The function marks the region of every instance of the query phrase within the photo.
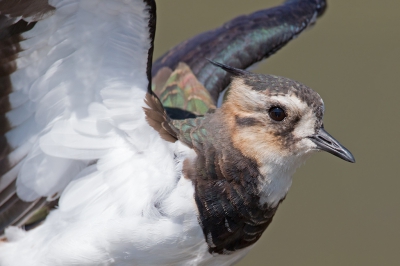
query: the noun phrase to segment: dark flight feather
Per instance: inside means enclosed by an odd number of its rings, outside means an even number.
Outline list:
[[[230,81],[229,76],[224,70],[216,70],[207,62],[206,58],[240,69],[245,69],[258,62],[272,55],[294,38],[299,35],[302,31],[315,22],[316,17],[322,15],[326,7],[326,0],[290,0],[277,7],[263,10],[247,15],[238,17],[226,23],[222,26],[216,29],[198,35],[176,46],[153,63],[153,76],[157,74],[162,67],[167,67],[174,70],[180,62],[186,63],[191,69],[198,79],[208,90],[216,103],[220,92],[226,88]]]
[[[156,12],[156,2],[153,0],[144,0],[148,7],[148,11],[150,16],[148,25],[150,34],[150,45],[151,45],[148,51],[147,69],[146,70],[147,77],[149,82],[147,91],[152,94],[152,63],[153,59],[154,43],[156,28],[157,15]]]

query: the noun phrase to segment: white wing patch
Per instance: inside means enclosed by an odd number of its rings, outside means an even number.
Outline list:
[[[38,22],[33,29],[23,34],[24,41],[19,44],[23,50],[16,61],[18,70],[11,75],[14,92],[9,100],[14,109],[7,114],[8,119],[15,128],[6,135],[8,141],[15,150],[10,156],[11,161],[16,161],[29,152],[20,169],[17,181],[17,195],[24,200],[31,201],[43,196],[48,197],[61,192],[72,179],[93,160],[97,160],[121,146],[149,141],[146,135],[154,133],[145,124],[142,106],[148,83],[146,75],[147,54],[150,47],[147,5],[142,1],[123,1],[89,0],[85,1],[66,0],[48,2],[55,7],[54,14],[46,19]],[[138,128],[147,132],[140,135]]]

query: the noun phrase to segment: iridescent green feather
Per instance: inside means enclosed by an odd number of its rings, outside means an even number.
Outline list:
[[[172,73],[172,70],[168,68],[161,68],[153,79],[153,90],[165,107],[179,108],[188,111],[197,115],[204,115],[211,109],[215,109],[215,106],[210,94],[202,84],[198,81],[196,77],[187,65],[181,62],[176,69]]]
[[[207,130],[201,130],[203,129],[201,125],[203,123],[204,117],[198,117],[193,119],[177,120],[172,120],[172,124],[174,128],[178,131],[179,131],[180,140],[189,146],[189,147],[194,146],[200,147],[202,142],[210,138],[209,134],[208,134]]]

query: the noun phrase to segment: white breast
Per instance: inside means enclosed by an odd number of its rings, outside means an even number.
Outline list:
[[[312,153],[307,153],[300,156],[279,157],[278,155],[271,155],[271,157],[265,157],[265,162],[260,169],[261,174],[265,177],[262,181],[259,186],[260,191],[260,203],[263,204],[268,203],[272,207],[277,206],[282,199],[284,199],[290,188],[292,183],[292,177],[295,172],[297,168],[304,164],[311,154]]]

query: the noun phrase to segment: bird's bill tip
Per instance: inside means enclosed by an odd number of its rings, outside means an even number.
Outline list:
[[[342,145],[334,138],[327,132],[326,132],[324,128],[321,128],[318,133],[310,137],[309,138],[317,145],[317,149],[325,151],[330,153],[346,161],[351,163],[355,163],[355,159],[351,152]]]

